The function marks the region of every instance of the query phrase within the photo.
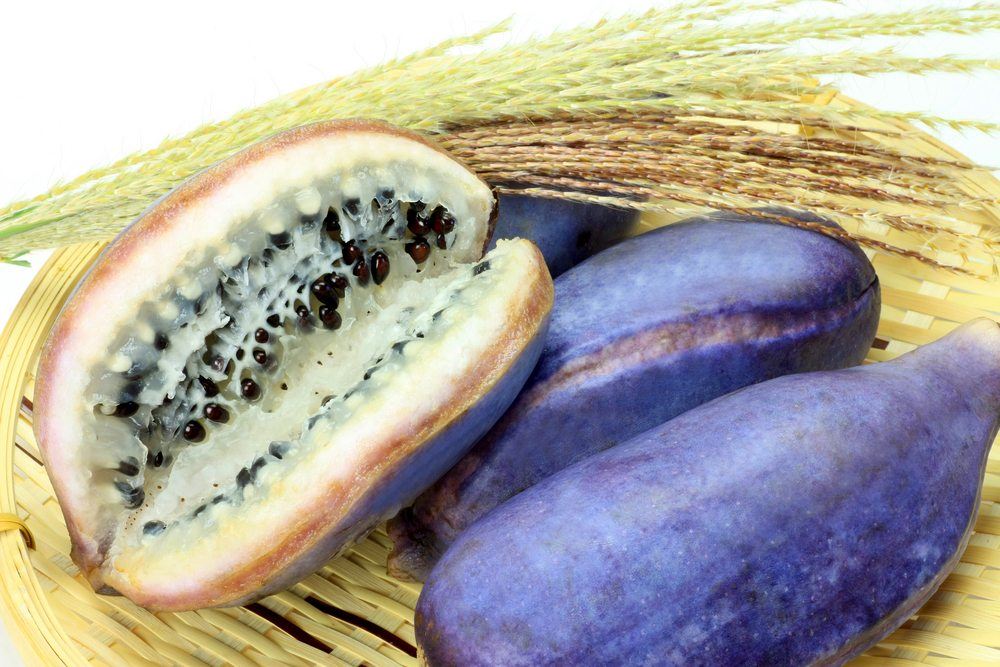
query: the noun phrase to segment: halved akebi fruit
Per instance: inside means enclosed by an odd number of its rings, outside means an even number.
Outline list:
[[[342,121],[307,126],[273,137],[194,177],[151,208],[112,244],[66,304],[42,355],[36,403],[36,432],[72,538],[74,559],[98,591],[120,593],[151,609],[182,609],[239,604],[280,589],[303,577],[407,503],[451,466],[512,401],[537,359],[553,297],[551,280],[538,249],[527,241],[506,241],[480,261],[496,211],[490,188],[458,162],[416,136],[372,121]]]

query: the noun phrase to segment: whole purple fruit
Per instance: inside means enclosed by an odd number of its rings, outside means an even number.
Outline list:
[[[845,370],[787,376],[744,389],[693,410],[622,445],[566,469],[500,507],[462,534],[431,574],[417,605],[416,636],[426,665],[840,665],[892,632],[930,597],[960,557],[974,524],[988,452],[1000,424],[1000,325],[980,319],[927,346],[890,362]]]
[[[499,196],[499,213],[490,249],[502,238],[526,238],[534,242],[542,252],[552,276],[556,277],[587,258],[625,238],[635,227],[640,215],[635,211],[566,200],[520,195],[505,194]]]
[[[501,503],[564,467],[619,443],[700,404],[750,384],[791,373],[848,367],[862,362],[874,338],[881,306],[876,273],[859,247],[819,233],[759,219],[720,213],[665,227],[625,241],[585,261],[556,280],[554,308],[542,358],[518,399],[497,425],[450,472],[389,523],[389,532],[396,546],[388,564],[393,575],[422,581],[441,552],[471,523]]]

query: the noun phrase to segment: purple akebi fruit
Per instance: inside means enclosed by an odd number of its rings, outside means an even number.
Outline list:
[[[879,285],[873,268],[859,247],[815,232],[754,218],[720,213],[644,233],[600,253],[557,278],[555,304],[542,358],[519,398],[496,426],[449,473],[390,523],[389,532],[396,545],[388,565],[395,576],[422,580],[442,551],[471,523],[511,497],[570,464],[612,446],[718,396],[761,381],[791,373],[847,367],[861,362],[872,344],[880,309]],[[814,222],[822,219],[782,211]]]
[[[1000,325],[978,319],[936,342],[890,362],[845,370],[801,374],[775,379],[720,398],[555,475],[497,509],[462,534],[433,571],[417,603],[416,634],[425,665],[449,665],[841,665],[896,629],[931,596],[958,560],[973,528],[988,452],[1000,423]]]
[[[499,239],[514,238],[526,238],[535,243],[542,252],[552,276],[556,277],[587,258],[625,238],[636,226],[639,216],[635,211],[573,201],[512,194],[504,194],[499,197],[498,215],[491,250]]]

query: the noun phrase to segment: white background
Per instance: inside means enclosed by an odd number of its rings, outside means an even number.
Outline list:
[[[650,2],[596,2],[585,0],[545,4],[537,0],[479,2],[308,2],[300,1],[223,3],[176,1],[169,3],[68,3],[36,1],[4,4],[0,18],[0,203],[38,194],[56,182],[140,149],[153,147],[168,135],[178,136],[205,122],[216,120],[284,93],[429,46],[451,36],[472,32],[514,15],[517,36],[542,35],[554,28],[586,24],[606,15],[648,9]],[[1000,121],[1000,71],[973,76],[939,75],[933,77],[885,76],[863,81],[849,76],[835,81],[850,95],[883,108],[926,111],[954,117]],[[960,53],[968,56],[1000,58],[1000,33],[969,37],[939,36],[895,42],[910,52],[924,54]],[[25,287],[48,253],[32,253],[32,270],[0,265],[0,323],[5,322]],[[983,164],[1000,165],[1000,138],[971,133],[939,132],[945,140]],[[896,10],[924,5],[961,5],[969,3],[872,0],[846,0],[831,11]],[[6,634],[0,628],[0,665],[18,664]],[[827,3],[784,11],[793,17],[831,9]],[[883,47],[890,41],[868,39],[861,46]]]

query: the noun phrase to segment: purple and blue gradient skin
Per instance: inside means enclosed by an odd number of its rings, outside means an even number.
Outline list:
[[[525,238],[534,242],[542,252],[551,274],[554,278],[591,256],[625,238],[636,226],[640,215],[634,211],[566,200],[507,194],[499,195],[499,213],[490,249],[494,247],[498,239]]]
[[[464,532],[432,572],[417,604],[416,635],[425,664],[432,665],[783,665],[839,665],[868,648],[905,621],[934,592],[962,554],[974,523],[989,448],[1000,424],[1000,325],[979,319],[938,341],[889,363],[783,377],[727,395],[559,473],[508,502]]]
[[[498,505],[554,473],[712,399],[748,385],[790,373],[848,367],[862,362],[874,338],[880,309],[880,292],[873,268],[860,249],[824,235],[771,222],[734,221],[731,214],[716,214],[650,232],[623,242],[578,265],[555,281],[555,304],[542,358],[520,396],[500,421],[453,469],[388,524],[395,545],[388,568],[397,577],[423,580],[439,555],[463,530]]]

